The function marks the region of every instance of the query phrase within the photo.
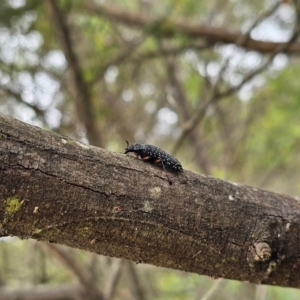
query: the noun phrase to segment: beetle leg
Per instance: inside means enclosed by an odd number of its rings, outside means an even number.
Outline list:
[[[146,161],[150,159],[150,157],[148,155],[147,157],[143,157],[142,160]]]
[[[158,159],[160,163],[161,161],[163,168],[165,172],[165,174],[167,178],[170,185],[172,185],[172,181],[170,180],[164,165],[163,160]]]

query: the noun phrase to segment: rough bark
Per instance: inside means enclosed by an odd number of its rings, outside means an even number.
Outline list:
[[[22,123],[0,113],[0,236],[11,235],[58,243],[109,256],[125,258],[140,263],[145,263],[212,276],[281,286],[300,287],[300,249],[299,245],[300,233],[300,202],[295,198],[186,171],[180,174],[170,174],[174,185],[170,185],[160,169],[129,156],[82,144],[71,139]]]

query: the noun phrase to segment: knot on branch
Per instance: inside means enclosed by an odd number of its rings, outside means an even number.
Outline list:
[[[272,252],[271,248],[270,247],[267,243],[263,242],[259,242],[255,244],[255,246],[256,254],[254,258],[255,261],[266,261],[270,260]]]

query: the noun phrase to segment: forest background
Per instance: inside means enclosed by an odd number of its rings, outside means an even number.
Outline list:
[[[163,1],[151,0],[121,1],[56,1],[10,0],[0,2],[0,111],[18,119],[96,146],[122,153],[126,145],[125,141],[153,144],[176,156],[182,163],[184,169],[291,195],[299,195],[300,135],[299,62],[300,44],[298,40],[300,7],[297,1],[217,1]],[[13,288],[12,292],[31,295],[32,299],[43,299],[38,293],[43,290],[49,299],[74,299],[74,292],[80,298],[76,283],[85,275],[105,299],[299,299],[299,290],[254,285],[225,280],[212,280],[207,277],[144,265],[135,265],[130,262],[29,240],[6,239],[0,241],[0,281],[2,286]],[[85,299],[94,299],[91,292]]]

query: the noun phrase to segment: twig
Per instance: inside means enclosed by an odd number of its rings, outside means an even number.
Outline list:
[[[236,44],[242,34],[238,31],[234,31],[224,28],[220,28],[212,27],[207,25],[191,24],[186,20],[168,20],[169,26],[163,26],[164,23],[160,24],[159,31],[161,37],[171,37],[180,33],[188,37],[206,39],[209,43],[214,44],[220,42],[227,44]],[[91,12],[108,19],[112,19],[116,22],[124,24],[131,27],[138,28],[150,26],[148,25],[154,22],[150,17],[142,14],[134,14],[118,8],[99,5],[91,1],[87,1],[87,9]],[[261,53],[272,53],[281,43],[261,41],[250,38],[243,44],[244,49],[257,51]],[[300,54],[300,44],[298,41],[284,51],[288,53]],[[153,31],[153,35],[157,32]],[[265,16],[267,16],[266,12]]]
[[[276,52],[272,53],[267,63],[263,65],[247,75],[241,82],[240,84],[234,87],[231,87],[224,92],[220,93],[219,90],[219,86],[222,80],[222,76],[233,54],[228,57],[224,62],[221,68],[219,75],[208,96],[206,101],[204,101],[202,105],[199,109],[197,113],[189,120],[184,125],[180,136],[174,145],[172,153],[176,153],[178,151],[186,137],[199,123],[205,115],[207,109],[211,103],[215,103],[221,99],[226,97],[230,95],[241,88],[244,84],[250,80],[256,75],[265,69],[273,59],[278,53],[283,51],[290,46],[290,45],[295,39],[294,34],[288,43],[280,44],[277,49]],[[244,35],[239,37],[235,43],[240,46],[244,46],[250,36],[252,30],[264,19],[274,13],[281,3],[281,2],[274,4],[271,10],[265,13],[257,19]]]
[[[70,251],[67,251],[66,248],[61,246],[47,243],[40,243],[41,246],[49,252],[50,252],[65,265],[70,272],[75,276],[80,283],[83,289],[84,294],[88,296],[88,299],[95,300],[99,300],[104,299],[100,292],[95,285],[93,281],[90,280],[90,276],[84,268],[80,266],[73,256],[71,255]]]
[[[176,75],[176,71],[174,62],[170,62],[170,61],[166,59],[166,63],[170,80],[174,91],[174,97],[180,109],[179,109],[185,121],[191,118],[191,113],[188,107],[188,102],[185,94],[182,88],[178,78]],[[194,152],[197,153],[195,157],[198,163],[205,174],[211,174],[211,168],[208,159],[207,155],[204,154],[204,146],[202,140],[200,136],[200,132],[196,132],[192,130],[189,136],[194,146]]]
[[[134,264],[130,261],[125,261],[125,265],[128,277],[127,278],[129,279],[130,289],[132,293],[132,299],[135,300],[145,300],[145,292],[142,287],[137,273],[136,272],[136,268]]]
[[[113,65],[117,65],[121,63],[127,59],[127,58],[131,57],[137,48],[141,45],[144,40],[145,39],[139,39],[139,40],[129,45],[108,62],[99,70],[97,74],[94,78],[90,83],[90,84],[94,84],[98,81],[101,80],[108,68]]]
[[[134,62],[136,63],[140,63],[145,60],[148,60],[162,57],[163,56],[168,56],[177,55],[182,53],[185,51],[192,49],[198,51],[204,50],[214,46],[207,43],[204,44],[192,44],[186,45],[170,48],[163,48],[158,50],[154,50],[138,54],[137,58],[133,58]]]
[[[216,95],[219,97],[225,97],[233,93],[238,90],[247,82],[253,78],[258,74],[268,67],[273,60],[276,55],[284,51],[289,48],[291,44],[295,41],[298,36],[300,31],[298,27],[297,27],[295,31],[293,33],[289,41],[285,43],[280,44],[277,48],[269,57],[265,63],[245,76],[243,80],[236,86],[231,87],[229,88],[225,91]]]
[[[53,22],[55,26],[58,39],[68,63],[69,67],[71,70],[71,77],[76,100],[75,104],[76,106],[77,114],[81,123],[85,126],[87,133],[87,137],[90,143],[96,146],[103,146],[102,136],[100,131],[98,129],[94,117],[92,105],[92,102],[88,88],[88,86],[84,79],[82,70],[79,63],[78,59],[71,41],[70,32],[66,22],[66,18],[65,17],[59,8],[57,1],[53,0],[47,0],[47,4],[52,15]]]
[[[2,91],[8,95],[11,96],[16,99],[19,103],[23,104],[29,108],[31,108],[35,112],[37,117],[41,117],[44,122],[45,116],[45,110],[40,109],[37,105],[31,104],[23,100],[20,93],[15,92],[11,89],[8,87],[2,85],[2,87],[0,84],[0,92]]]
[[[122,263],[125,262],[121,259],[114,259],[111,266],[110,271],[108,274],[108,277],[105,284],[104,291],[105,298],[106,300],[110,300],[113,299],[115,294],[117,290],[117,286],[119,282],[121,274],[123,267],[124,264]]]
[[[76,285],[67,284],[63,284],[54,286],[50,285],[42,284],[40,285],[36,285],[32,287],[23,287],[17,288],[11,289],[13,288],[2,287],[0,290],[0,300],[17,300],[15,299],[22,300],[50,300],[48,299],[55,300],[75,300],[76,295],[80,294],[80,286]]]
[[[224,282],[224,280],[222,279],[216,279],[212,287],[204,294],[200,300],[209,300],[213,295],[220,287]]]

